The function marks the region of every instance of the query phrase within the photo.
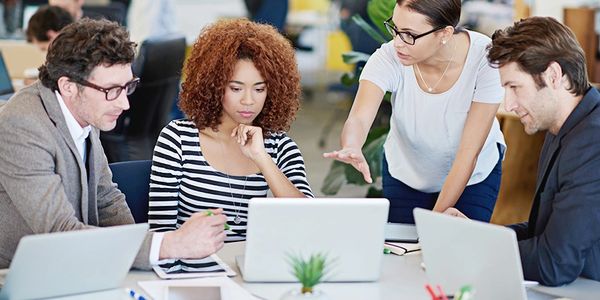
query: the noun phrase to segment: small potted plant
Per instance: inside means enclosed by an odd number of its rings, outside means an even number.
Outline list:
[[[298,279],[302,286],[300,290],[296,289],[290,290],[282,296],[281,300],[326,300],[328,299],[322,291],[314,290],[314,287],[322,281],[327,272],[326,267],[328,261],[325,254],[320,253],[312,255],[306,260],[299,256],[289,255],[289,262],[292,267],[294,276]]]

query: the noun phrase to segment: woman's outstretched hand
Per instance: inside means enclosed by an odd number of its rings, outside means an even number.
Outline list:
[[[327,158],[331,158],[345,163],[350,164],[363,175],[364,180],[368,183],[372,183],[372,180],[368,164],[361,150],[353,148],[344,148],[344,149],[326,153],[323,154],[323,157]]]

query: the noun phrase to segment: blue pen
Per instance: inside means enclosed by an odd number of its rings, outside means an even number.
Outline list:
[[[146,300],[146,298],[140,294],[131,289],[127,289],[127,293],[129,294],[131,298],[138,300]]]

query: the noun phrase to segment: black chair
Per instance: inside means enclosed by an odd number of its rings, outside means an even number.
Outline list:
[[[149,189],[150,174],[152,162],[149,160],[141,160],[137,161],[131,161],[114,163],[108,164],[113,174],[113,182],[117,183],[119,189],[125,194],[127,203],[130,209],[136,223],[147,223],[148,217]]]
[[[101,140],[107,157],[110,162],[151,159],[154,146],[162,128],[171,120],[171,112],[178,93],[186,46],[185,37],[181,36],[174,37],[170,36],[143,41],[139,54],[133,67],[133,72],[142,80],[133,94],[129,96],[130,108],[119,117],[115,130],[101,133]]]
[[[127,9],[124,3],[116,2],[112,2],[107,5],[84,5],[82,8],[84,17],[88,17],[94,19],[105,19],[116,22],[121,25],[126,25]]]

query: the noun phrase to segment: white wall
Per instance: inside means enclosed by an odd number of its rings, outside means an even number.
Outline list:
[[[204,26],[221,18],[233,18],[246,16],[247,12],[243,0],[174,0],[177,17],[177,27],[185,34],[188,44],[192,44],[196,39],[200,31]]]
[[[532,15],[543,16],[549,16],[553,17],[562,22],[563,18],[563,7],[575,7],[585,5],[591,5],[596,6],[600,5],[600,1],[596,0],[530,0],[529,3],[533,2]]]

